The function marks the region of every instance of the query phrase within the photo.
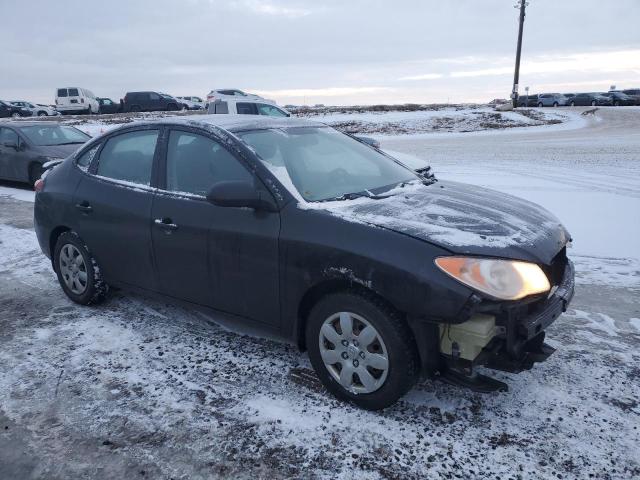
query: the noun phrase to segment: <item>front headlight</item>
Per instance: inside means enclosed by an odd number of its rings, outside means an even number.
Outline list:
[[[527,296],[547,292],[550,288],[550,284],[545,274],[539,266],[533,263],[509,260],[476,258],[472,257],[440,257],[435,260],[436,265],[443,271],[460,282],[483,293],[502,300],[518,300]]]

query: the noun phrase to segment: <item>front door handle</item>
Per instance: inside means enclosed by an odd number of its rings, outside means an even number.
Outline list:
[[[155,225],[159,227],[169,231],[175,230],[178,228],[178,224],[172,223],[172,221],[170,218],[159,218],[154,220]]]
[[[79,210],[84,213],[91,213],[93,209],[92,210],[92,206],[87,202],[85,201],[75,205],[75,207]]]

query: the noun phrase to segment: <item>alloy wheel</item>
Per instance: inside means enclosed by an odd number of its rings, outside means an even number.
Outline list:
[[[384,383],[387,377],[389,369],[389,359],[386,347],[381,336],[371,323],[361,316],[350,312],[339,312],[332,315],[325,320],[320,330],[319,337],[320,354],[326,368],[333,378],[346,390],[355,394],[367,394],[378,390]]]
[[[87,271],[84,258],[78,249],[73,244],[65,244],[60,251],[59,260],[59,264],[60,272],[67,287],[76,295],[82,295],[87,288]]]

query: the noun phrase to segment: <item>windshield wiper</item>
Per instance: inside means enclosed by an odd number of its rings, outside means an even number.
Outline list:
[[[367,190],[359,192],[352,192],[343,194],[339,196],[329,198],[321,201],[337,201],[352,200],[364,197],[373,199],[377,200],[379,199],[383,199],[388,197],[388,195],[378,195],[374,194]]]
[[[64,145],[77,144],[81,144],[86,142],[78,141],[69,141],[71,142],[66,142],[55,144],[49,145],[51,146]]]

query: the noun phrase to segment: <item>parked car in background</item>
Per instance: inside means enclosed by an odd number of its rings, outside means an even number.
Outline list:
[[[66,87],[56,89],[56,109],[63,114],[95,114],[99,113],[99,104],[97,98],[90,90],[77,87]]]
[[[19,100],[17,101],[11,101],[10,104],[18,106],[27,109],[31,111],[33,116],[38,116],[42,117],[47,116],[55,116],[60,114],[56,109],[50,106],[38,104],[34,104],[26,101]]]
[[[611,91],[606,93],[603,93],[603,95],[611,99],[614,106],[632,106],[638,104],[638,98],[626,94],[621,91]]]
[[[217,99],[209,103],[207,112],[210,114],[255,115],[259,115],[277,117],[290,117],[290,113],[283,109],[271,103],[266,103],[264,99],[259,100],[248,98],[241,98],[235,99],[232,97],[227,97],[224,99]]]
[[[99,105],[99,113],[104,114],[112,114],[120,112],[120,104],[113,101],[112,99],[99,97],[97,98]]]
[[[123,108],[124,112],[167,111],[176,111],[181,109],[181,105],[179,100],[167,94],[153,91],[144,91],[140,92],[127,92],[123,100]]]
[[[537,106],[538,102],[538,95],[536,94],[531,94],[527,95],[519,95],[518,98],[518,106],[521,107],[533,107]]]
[[[568,99],[568,106],[609,106],[613,105],[612,99],[606,96],[601,93],[579,93],[574,96]]]
[[[555,350],[544,342],[546,329],[567,309],[574,293],[574,269],[565,252],[571,235],[549,211],[520,198],[466,184],[425,179],[386,154],[321,123],[289,118],[206,116],[200,120],[173,118],[152,122],[134,122],[94,139],[37,183],[34,210],[35,231],[42,251],[50,259],[62,290],[73,302],[87,306],[104,300],[110,287],[147,291],[237,324],[251,324],[306,349],[320,381],[337,397],[371,410],[387,407],[407,393],[420,377],[440,377],[452,383],[493,391],[507,388],[503,382],[474,374],[478,365],[517,374],[548,358]]]
[[[537,100],[537,107],[552,107],[565,106],[567,101],[567,97],[562,94],[558,93],[547,93],[543,94],[539,94]]]
[[[21,106],[13,105],[9,102],[4,101],[0,100],[0,118],[12,118],[29,117],[33,115],[33,112],[30,110]]]
[[[207,105],[212,102],[216,99],[222,99],[228,97],[240,97],[245,100],[260,100],[266,103],[270,103],[274,105],[275,101],[266,99],[258,95],[254,94],[247,93],[237,89],[213,89],[207,96]]]
[[[43,164],[53,160],[66,158],[92,137],[71,126],[62,126],[52,122],[8,122],[0,124],[0,178],[14,181],[27,182],[33,186],[34,182],[39,179],[43,171]]]
[[[624,89],[626,90],[622,90],[622,93],[631,97],[636,101],[635,105],[640,105],[640,89]]]
[[[181,101],[184,107],[189,110],[200,110],[205,108],[205,103],[200,97],[194,96],[178,96],[177,99]]]

